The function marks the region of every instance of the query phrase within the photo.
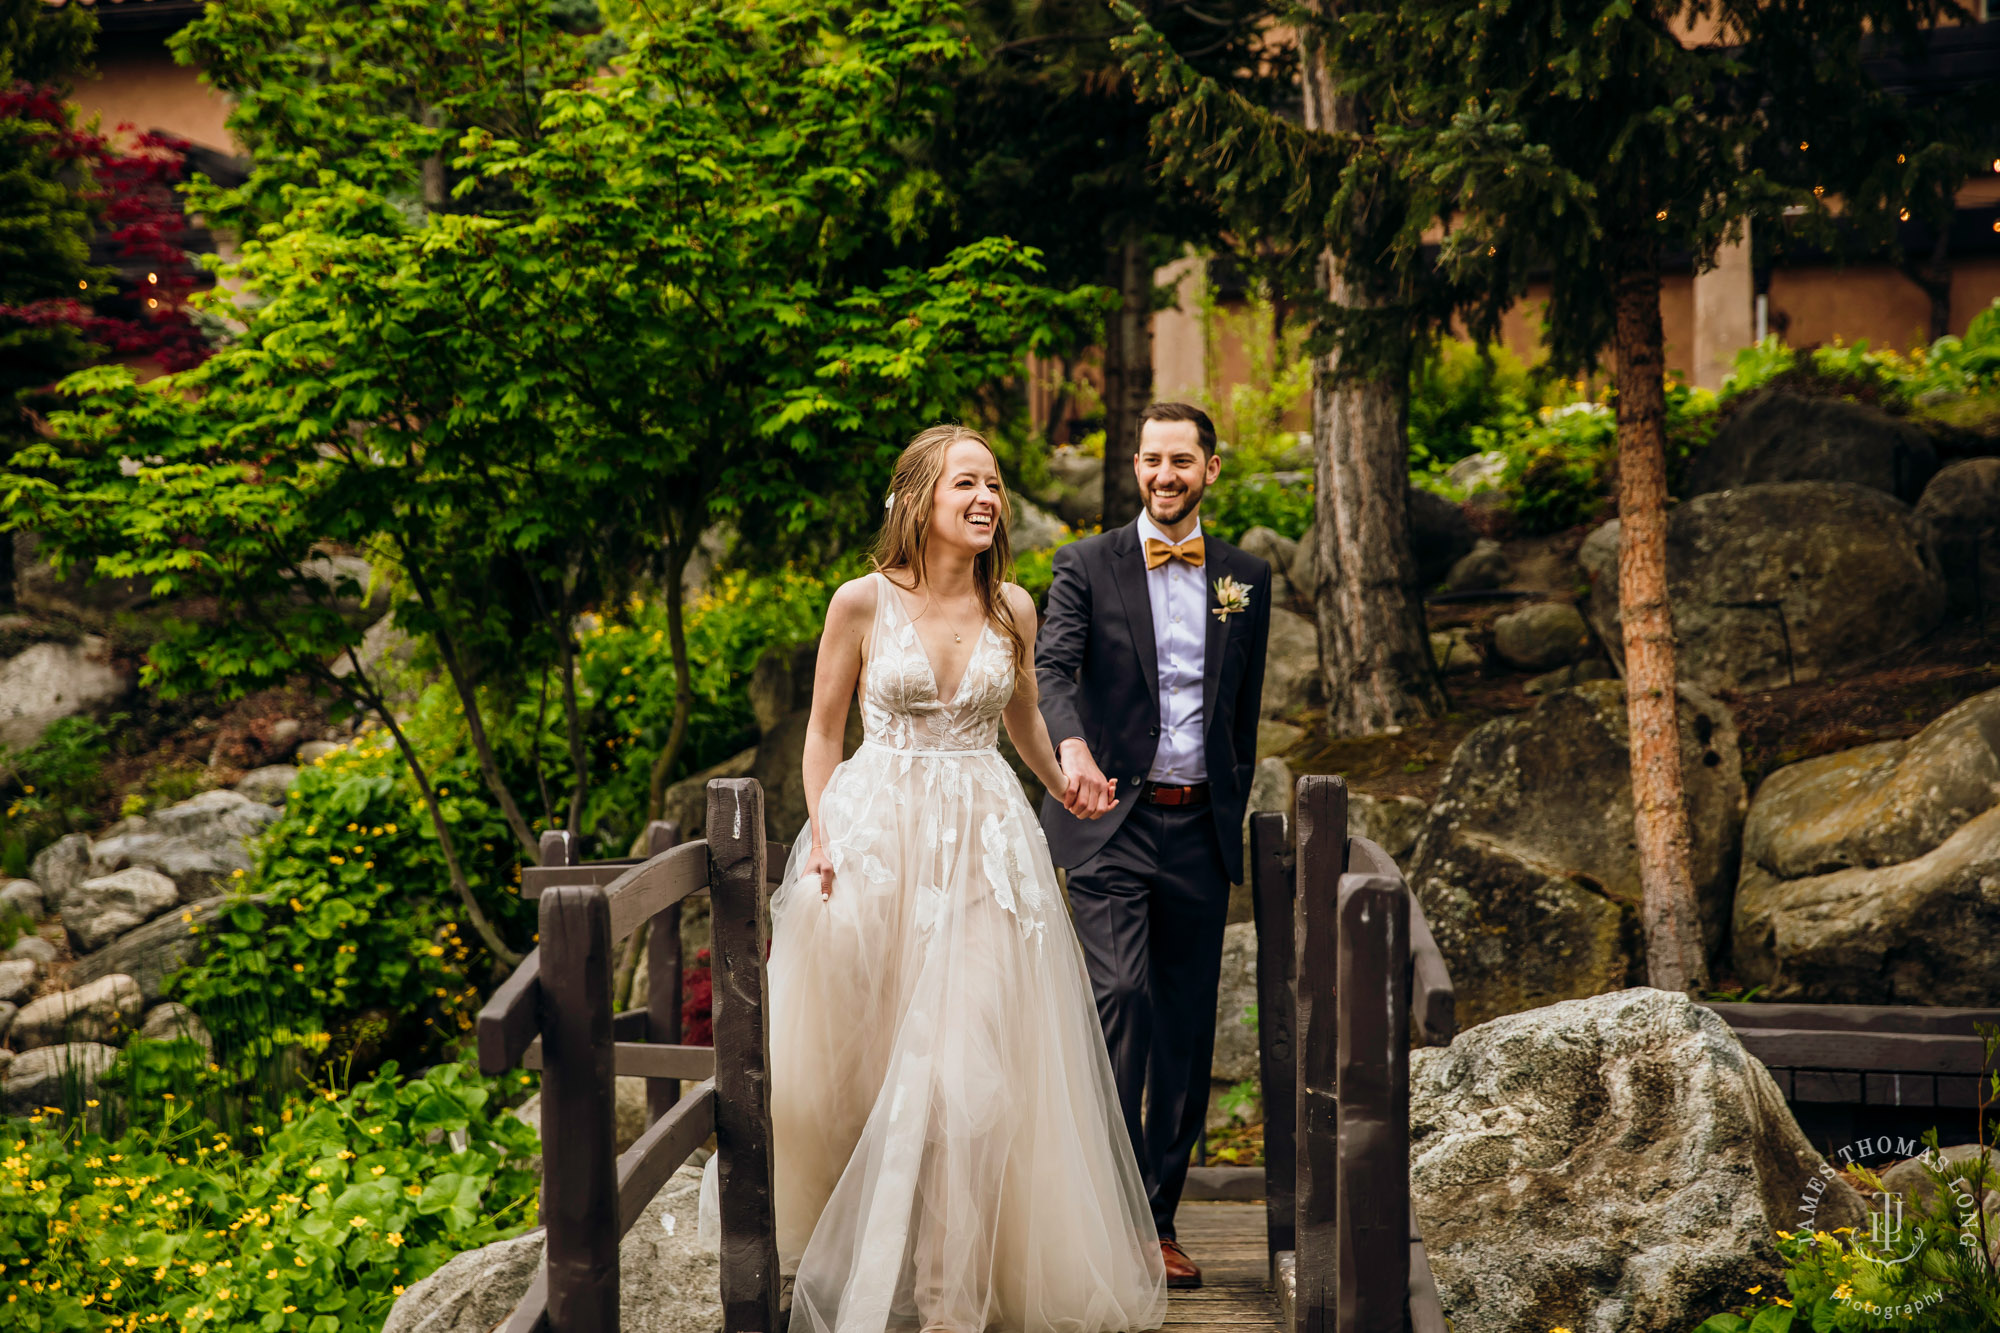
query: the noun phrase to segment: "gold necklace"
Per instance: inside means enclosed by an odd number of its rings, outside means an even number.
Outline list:
[[[951,630],[955,644],[962,644],[962,637],[960,631],[947,620],[946,627]],[[923,614],[927,614],[936,605],[927,590],[925,611],[915,618],[920,619]]]

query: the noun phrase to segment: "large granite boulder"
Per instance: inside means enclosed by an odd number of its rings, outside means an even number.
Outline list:
[[[1217,1004],[1211,1081],[1227,1085],[1260,1077],[1258,1035],[1254,1021],[1247,1021],[1257,1002],[1257,938],[1254,923],[1245,921],[1225,926]]]
[[[107,642],[99,637],[86,636],[75,643],[41,642],[0,663],[0,744],[18,751],[33,746],[52,723],[61,719],[112,705],[127,692],[131,683],[128,674],[112,663]]]
[[[85,880],[67,894],[60,907],[63,923],[74,949],[80,954],[94,951],[113,939],[149,921],[177,903],[180,896],[173,880],[153,869],[132,867]]]
[[[1928,535],[1946,581],[1948,597],[1953,610],[1976,613],[1983,608],[1990,617],[2000,608],[2000,457],[1963,459],[1940,470],[1931,480],[1916,505],[1915,516]]]
[[[227,895],[216,896],[172,910],[72,964],[65,978],[73,988],[111,975],[124,974],[136,981],[147,1004],[153,1004],[162,999],[166,979],[198,956],[217,924],[221,910],[233,900]],[[262,895],[252,895],[248,901],[263,901]]]
[[[249,771],[235,785],[234,790],[252,802],[273,807],[283,806],[300,770],[294,764],[284,763],[263,766]]]
[[[0,1083],[0,1116],[26,1116],[49,1106],[74,1110],[97,1093],[100,1081],[116,1062],[119,1052],[111,1046],[90,1042],[79,1042],[61,1045],[45,1046],[19,1053],[5,1068],[4,1083]]]
[[[237,791],[212,790],[143,818],[124,821],[112,835],[92,844],[91,874],[107,875],[127,867],[142,867],[162,873],[178,886],[181,901],[194,901],[228,889],[239,871],[246,873],[253,867],[252,841],[281,816],[277,808],[254,801]]]
[[[25,1003],[32,993],[41,972],[41,966],[36,960],[25,958],[0,960],[0,1002]]]
[[[1444,579],[1460,559],[1471,553],[1478,539],[1462,507],[1424,488],[1412,486],[1408,490],[1407,510],[1410,539],[1419,585],[1428,589]],[[1315,543],[1309,532],[1298,544],[1287,574],[1293,592],[1309,601],[1317,597],[1321,576]]]
[[[1681,493],[1691,496],[1762,483],[1817,481],[1852,483],[1880,491],[1914,504],[1937,467],[1936,453],[1928,435],[1919,427],[1868,405],[1837,399],[1801,396],[1781,390],[1763,389],[1744,399],[1718,428],[1710,444],[1691,459]]]
[[[137,983],[128,976],[114,974],[72,989],[44,996],[23,1006],[9,1031],[9,1041],[17,1050],[24,1051],[65,1042],[102,1042],[122,1040],[136,1028],[145,1004]]]
[[[1740,1302],[1744,1289],[1781,1280],[1774,1230],[1852,1225],[1863,1220],[1862,1200],[1817,1154],[1797,1127],[1771,1077],[1715,1014],[1680,995],[1639,989],[1553,1005],[1465,1030],[1449,1047],[1411,1053],[1411,1188],[1414,1207],[1445,1310],[1457,1333],[1547,1333],[1553,1326],[1583,1333],[1686,1333],[1709,1315]],[[1798,1212],[1804,1196],[1818,1200],[1810,1216]]]
[[[749,775],[758,779],[764,790],[767,837],[790,844],[805,824],[807,815],[800,761],[806,737],[818,643],[817,639],[788,649],[775,647],[763,654],[754,670],[750,688],[751,700],[761,734]],[[851,756],[863,740],[860,711],[850,703],[842,755]]]
[[[1238,543],[1240,549],[1265,560],[1272,570],[1271,595],[1274,607],[1284,607],[1292,603],[1294,592],[1287,575],[1298,556],[1299,542],[1264,526],[1254,526],[1244,533]]]
[[[1589,629],[1582,614],[1568,602],[1538,602],[1496,618],[1493,623],[1494,648],[1501,658],[1518,668],[1539,671],[1577,661],[1593,653]]]
[[[1742,871],[1736,892],[1733,928],[1736,967],[1741,977],[1767,986],[1768,998],[1868,1004],[2000,1005],[2000,801],[2000,689],[1962,702],[1907,741],[1881,742],[1779,768],[1760,785],[1746,820]]]
[[[1769,689],[1807,681],[1877,660],[1936,627],[1945,610],[1944,579],[1921,526],[1904,505],[1883,491],[1847,483],[1801,482],[1753,485],[1699,496],[1671,510],[1667,526],[1667,571],[1682,678],[1710,691]],[[1592,584],[1588,610],[1602,642],[1622,664],[1623,644],[1618,605],[1618,519],[1593,531],[1577,554]]]
[[[1414,797],[1382,796],[1350,791],[1348,795],[1347,831],[1350,837],[1362,837],[1374,842],[1400,865],[1405,864],[1422,830],[1429,808],[1424,802]]]
[[[30,878],[41,886],[46,910],[57,911],[67,894],[90,875],[90,838],[85,833],[68,834],[46,847],[35,857],[30,869]]]
[[[41,886],[33,880],[11,880],[0,886],[0,920],[10,916],[35,921],[46,915],[47,903]]]
[[[1621,683],[1602,680],[1548,693],[1530,712],[1498,718],[1471,732],[1455,752],[1412,855],[1409,876],[1456,983],[1460,1019],[1468,1024],[1544,1004],[1624,988],[1645,976],[1639,912],[1642,894],[1635,842],[1625,702]],[[1682,686],[1679,710],[1683,777],[1693,838],[1691,868],[1709,948],[1717,949],[1726,931],[1744,797],[1737,732],[1727,708],[1697,689]]]
[[[1045,503],[1051,503],[1064,522],[1076,529],[1098,522],[1103,508],[1103,480],[1104,460],[1100,457],[1090,457],[1072,448],[1057,448],[1048,463],[1056,486],[1040,497]]]
[[[1312,706],[1322,697],[1323,687],[1317,631],[1312,620],[1279,606],[1271,607],[1265,671],[1260,706],[1261,716],[1274,720],[1294,716]]]
[[[700,1171],[691,1165],[677,1172],[652,1200],[619,1245],[621,1333],[706,1333],[721,1326],[718,1257],[698,1243],[696,1232]],[[383,1327],[383,1333],[485,1333],[502,1323],[527,1289],[541,1263],[545,1233],[539,1230],[457,1255],[397,1299]]]

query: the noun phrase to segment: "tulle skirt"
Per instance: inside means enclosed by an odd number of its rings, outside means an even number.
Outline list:
[[[1120,1109],[1084,963],[1043,838],[1016,777],[996,751],[905,752],[870,743],[835,771],[820,804],[837,878],[830,901],[800,875],[811,841],[801,833],[773,902],[769,987],[777,1232],[781,1268],[795,1274],[791,1333],[873,1333],[886,1329],[1095,1333],[1159,1327],[1166,1309],[1159,1244]]]

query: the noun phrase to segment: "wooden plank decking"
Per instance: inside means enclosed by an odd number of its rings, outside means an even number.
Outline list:
[[[1166,1322],[1167,1333],[1196,1333],[1211,1329],[1234,1333],[1282,1333],[1280,1310],[1268,1283],[1265,1209],[1261,1202],[1182,1202],[1176,1215],[1180,1242],[1203,1271],[1204,1285],[1200,1290],[1172,1292]]]

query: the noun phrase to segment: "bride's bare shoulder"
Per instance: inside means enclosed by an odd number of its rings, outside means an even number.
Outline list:
[[[875,613],[880,581],[871,575],[865,575],[847,581],[836,588],[829,603],[827,617],[827,628],[832,631],[844,626],[866,625]]]

